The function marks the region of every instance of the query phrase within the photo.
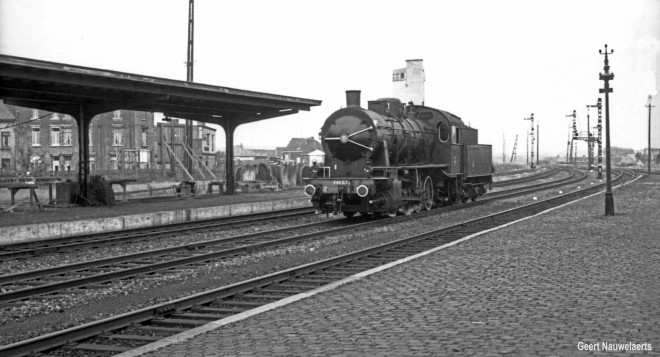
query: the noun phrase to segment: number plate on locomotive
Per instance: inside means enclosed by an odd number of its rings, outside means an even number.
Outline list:
[[[335,180],[331,182],[333,183],[331,184],[336,185],[348,185],[350,184],[350,180]]]

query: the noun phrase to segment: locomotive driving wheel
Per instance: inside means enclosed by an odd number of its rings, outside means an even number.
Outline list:
[[[429,211],[433,206],[433,185],[431,177],[427,176],[424,181],[423,190],[421,196],[421,205],[424,210]]]

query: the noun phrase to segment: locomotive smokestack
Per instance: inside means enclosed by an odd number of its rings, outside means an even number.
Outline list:
[[[346,98],[347,106],[360,106],[360,101],[361,91],[359,90],[347,90],[346,93]]]

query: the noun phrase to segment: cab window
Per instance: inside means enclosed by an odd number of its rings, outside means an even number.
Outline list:
[[[438,137],[441,142],[447,142],[449,138],[449,127],[447,123],[443,122],[441,122],[438,126]]]
[[[459,144],[460,142],[460,129],[455,126],[451,126],[452,143],[455,144]]]

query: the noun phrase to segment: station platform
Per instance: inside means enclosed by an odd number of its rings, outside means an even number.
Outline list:
[[[300,188],[284,191],[245,193],[230,195],[200,195],[193,197],[153,201],[119,202],[113,206],[86,207],[71,205],[57,207],[53,206],[47,207],[40,211],[24,211],[0,213],[0,245],[4,244],[43,240],[81,234],[103,232],[214,218],[272,211],[291,208],[312,207],[309,199]]]
[[[658,355],[660,349],[660,248],[660,178],[642,179],[614,191],[616,216],[604,217],[604,193],[469,238],[456,245],[423,253],[410,260],[400,261],[285,300],[264,306],[258,310],[215,321],[201,327],[119,355],[123,357],[142,356],[512,356]]]

